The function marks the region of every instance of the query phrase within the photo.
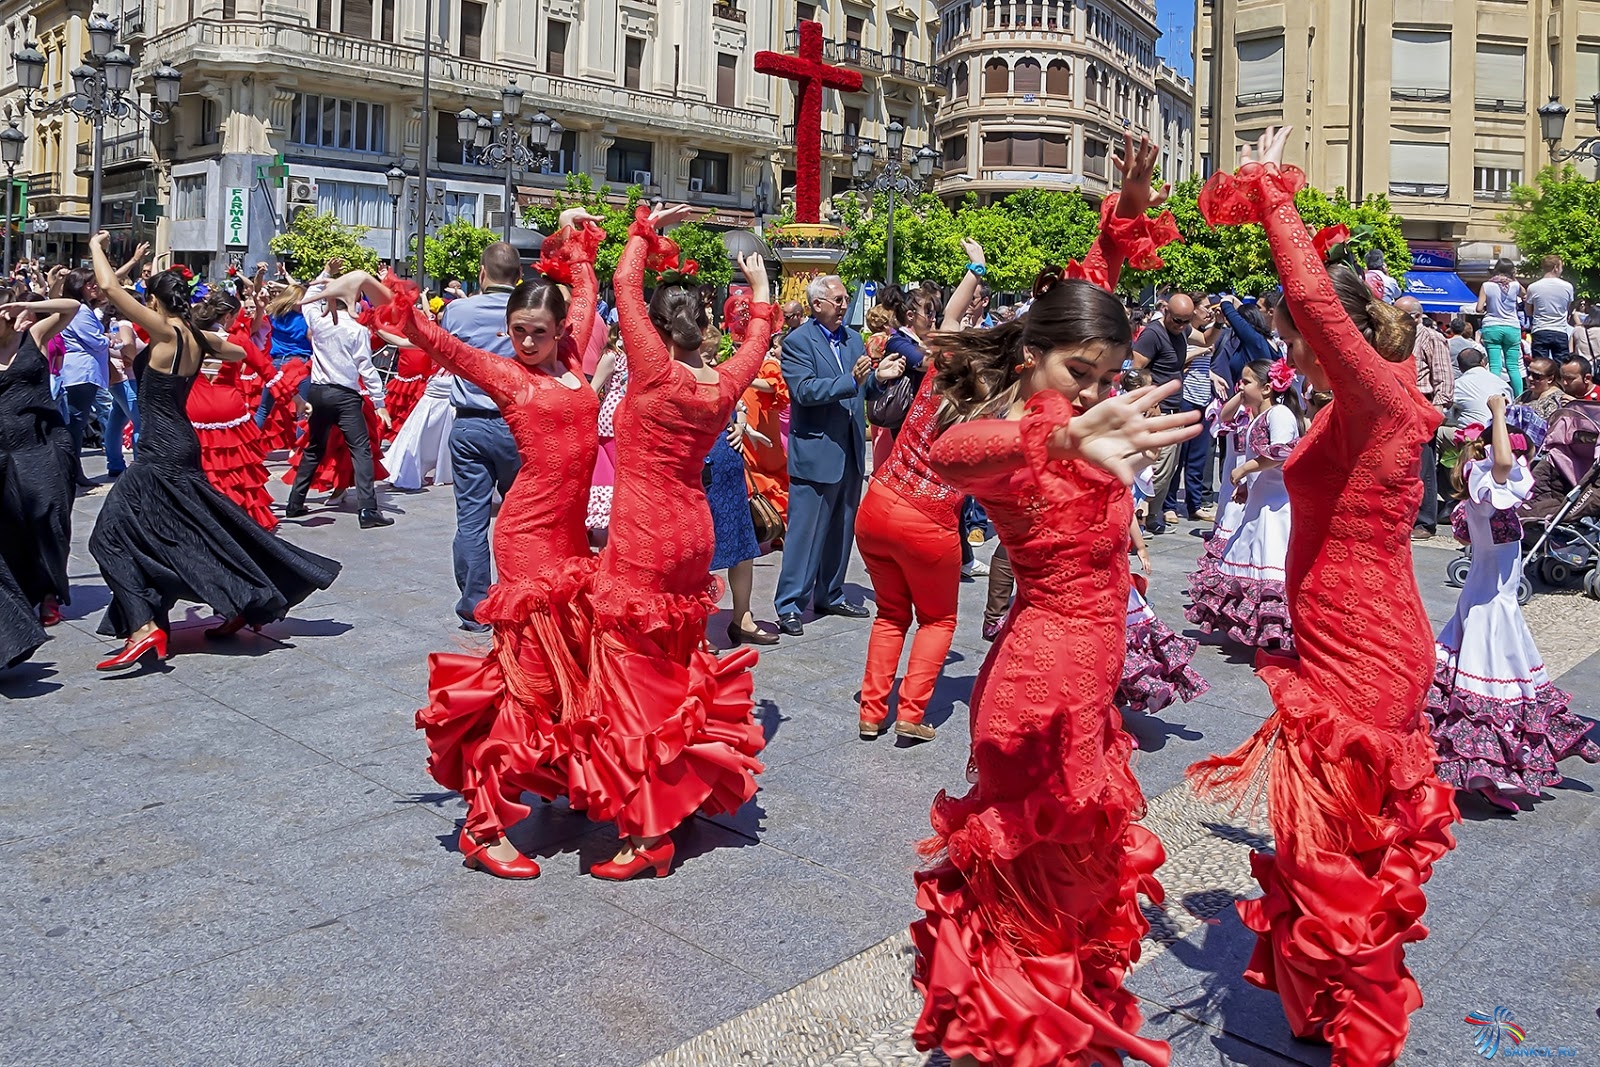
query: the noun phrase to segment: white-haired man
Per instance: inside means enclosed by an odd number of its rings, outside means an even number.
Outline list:
[[[789,466],[791,485],[788,522],[775,602],[781,632],[795,637],[803,633],[802,616],[809,605],[818,613],[864,619],[868,609],[844,601],[844,582],[852,547],[854,518],[862,490],[865,467],[864,385],[873,369],[861,336],[843,323],[850,297],[839,276],[813,279],[806,290],[812,316],[782,338],[782,371],[791,395]]]

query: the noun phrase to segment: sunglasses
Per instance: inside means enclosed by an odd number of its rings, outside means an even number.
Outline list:
[[[1545,381],[1552,380],[1557,376],[1552,373],[1545,373],[1529,372],[1527,376],[1532,380],[1538,380]]]

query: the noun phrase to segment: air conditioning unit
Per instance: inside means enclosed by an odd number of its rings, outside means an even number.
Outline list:
[[[305,178],[290,178],[287,184],[287,199],[292,204],[315,204],[318,199],[318,190],[317,183],[313,180]]]
[[[632,185],[647,186],[652,183],[652,172],[647,170],[637,170],[632,172]]]
[[[692,194],[698,194],[703,192],[704,184],[702,178],[690,178],[688,181],[688,192]]]

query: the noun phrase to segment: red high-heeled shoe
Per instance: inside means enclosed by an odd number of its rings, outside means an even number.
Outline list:
[[[139,664],[148,655],[153,653],[157,663],[168,658],[168,635],[164,630],[157,628],[135,643],[130,639],[119,653],[97,664],[96,669],[102,672],[116,671]]]
[[[675,845],[669,837],[663,837],[654,847],[647,849],[635,848],[633,858],[624,864],[613,860],[593,865],[590,869],[590,874],[600,879],[621,881],[630,879],[653,867],[655,877],[667,877],[675,854]]]
[[[58,599],[53,596],[47,596],[41,601],[38,612],[40,624],[47,628],[59,625],[63,620]]]
[[[533,860],[519,853],[513,860],[501,860],[487,853],[488,846],[476,841],[463,827],[458,840],[458,846],[464,858],[464,866],[485,871],[496,877],[512,880],[526,880],[537,878],[541,872],[539,865]]]

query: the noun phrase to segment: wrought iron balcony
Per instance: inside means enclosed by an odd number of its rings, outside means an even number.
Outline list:
[[[1526,113],[1527,103],[1525,99],[1504,99],[1479,96],[1476,100],[1476,110],[1480,112],[1515,113],[1519,114]]]
[[[1259,107],[1282,103],[1284,99],[1284,93],[1282,89],[1236,95],[1236,107]]]
[[[58,175],[54,173],[39,173],[28,176],[28,194],[30,198],[53,196],[60,194],[60,183]]]
[[[719,0],[713,4],[713,13],[714,17],[736,22],[742,24],[746,22],[746,13],[733,2],[723,2]]]
[[[1449,193],[1448,183],[1432,183],[1398,182],[1391,181],[1388,187],[1390,196],[1398,196],[1422,198],[1446,198]]]
[[[932,85],[947,89],[951,74],[946,68],[892,54],[886,54],[865,47],[855,41],[823,41],[823,60],[827,63],[856,69],[868,73],[920,85]],[[798,53],[798,30],[790,30],[785,32],[785,51],[792,55]]]

